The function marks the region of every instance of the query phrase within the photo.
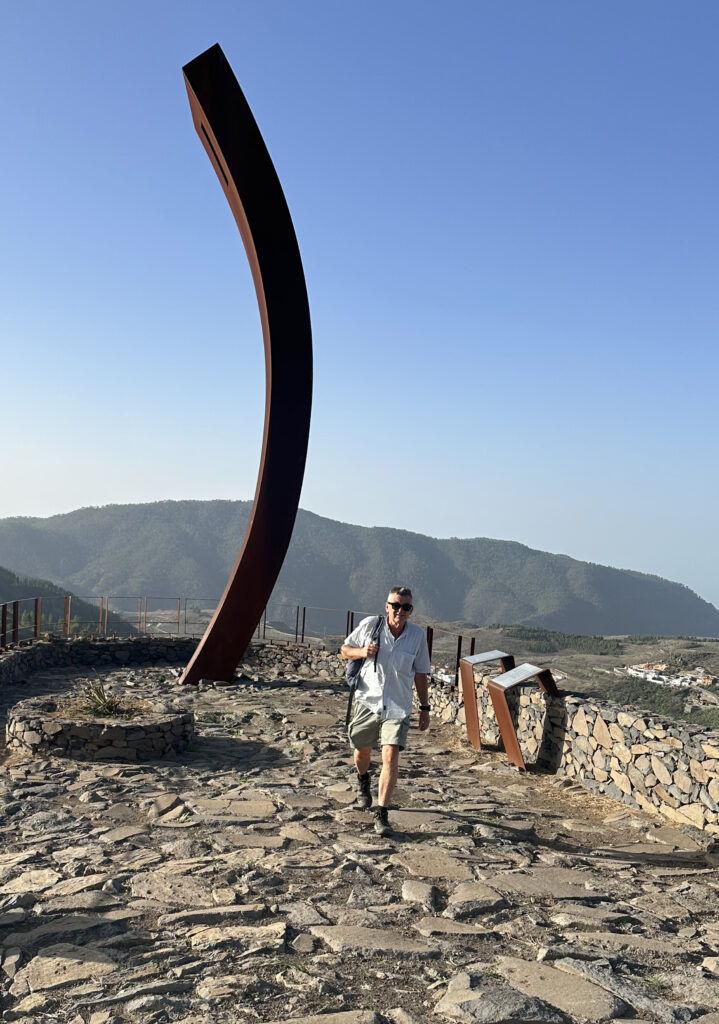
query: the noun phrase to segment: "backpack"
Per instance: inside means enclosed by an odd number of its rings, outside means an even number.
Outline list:
[[[346,715],[345,729],[349,726],[354,695],[358,682],[359,673],[366,658],[356,658],[348,660],[346,668],[346,679],[350,689]],[[372,643],[379,642],[382,626],[384,620],[382,616],[378,616],[372,630],[369,642]],[[377,654],[374,659],[375,671]]]

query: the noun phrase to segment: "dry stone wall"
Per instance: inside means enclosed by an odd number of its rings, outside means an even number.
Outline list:
[[[65,637],[47,636],[43,639],[8,650],[0,655],[0,684],[16,682],[33,673],[47,669],[78,666],[101,668],[164,663],[183,664],[190,658],[198,643],[197,638],[181,637],[140,637],[116,639],[109,638]],[[336,651],[317,646],[258,643],[250,647],[238,669],[238,674],[271,680],[285,676],[329,680],[344,679],[344,662]]]
[[[32,697],[18,703],[8,713],[6,728],[7,747],[37,754],[67,756],[79,759],[139,761],[158,758],[187,749],[194,737],[194,714],[190,712],[170,714],[152,712],[134,715],[131,720],[124,721],[115,717],[105,718],[80,719],[71,715],[51,697]]]
[[[563,693],[553,698],[540,692],[535,683],[508,691],[508,702],[525,762],[543,767],[593,790],[664,817],[679,824],[690,824],[719,836],[719,733],[582,695]],[[492,673],[474,671],[482,743],[492,746],[502,742],[486,684]],[[432,688],[433,707],[443,720],[464,726],[464,711],[459,690],[453,685],[435,683]]]
[[[189,659],[198,642],[191,638],[162,638],[144,637],[115,639],[76,637],[71,638],[48,636],[41,640],[17,647],[0,654],[0,684],[16,682],[24,677],[46,669],[80,666],[99,668],[118,667],[133,664],[156,664],[166,662],[178,663]]]

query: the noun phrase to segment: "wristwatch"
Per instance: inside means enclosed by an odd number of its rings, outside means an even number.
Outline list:
[[[431,711],[431,705],[419,705],[419,710],[424,712],[428,712]]]

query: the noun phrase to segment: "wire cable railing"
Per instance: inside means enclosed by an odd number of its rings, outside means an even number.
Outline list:
[[[68,594],[63,597],[39,597],[18,599],[0,604],[0,651],[28,643],[45,635],[108,637],[112,636],[201,637],[212,619],[219,599],[203,597],[133,596],[76,596]],[[330,608],[270,600],[257,626],[252,640],[276,643],[319,644],[338,647],[360,619],[374,613],[337,608]],[[433,668],[453,672],[456,686],[460,662],[468,640],[470,656],[475,653],[475,637],[425,623],[419,620],[426,632],[430,660],[436,652],[437,640],[449,639],[449,651],[442,652],[454,660],[453,668],[433,662]]]

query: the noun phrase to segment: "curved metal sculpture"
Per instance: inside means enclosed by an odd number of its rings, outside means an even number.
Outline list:
[[[230,680],[247,647],[272,591],[289,546],[299,502],[308,445],[312,388],[312,351],[309,307],[299,250],[291,218],[275,169],[245,97],[220,46],[214,45],[183,68],[194,125],[214,167],[242,236],[255,286],[263,332],[266,372],[266,403],[261,460],[255,496],[247,533],[238,559],[213,618],[180,681],[193,684],[203,677]]]

